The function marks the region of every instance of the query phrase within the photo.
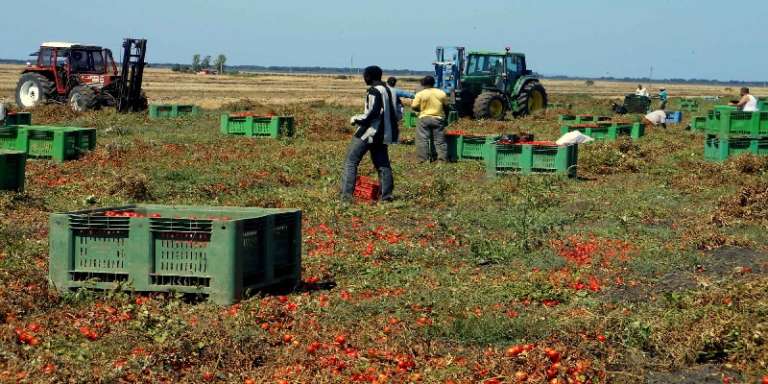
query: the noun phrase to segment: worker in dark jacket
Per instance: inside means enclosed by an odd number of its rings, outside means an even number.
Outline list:
[[[343,200],[351,200],[354,192],[358,167],[366,153],[370,152],[373,164],[377,171],[381,187],[381,199],[390,202],[393,198],[394,181],[388,151],[388,145],[397,143],[399,134],[398,123],[402,116],[397,104],[397,98],[393,89],[382,82],[382,70],[377,66],[371,66],[364,69],[363,78],[368,87],[364,113],[351,118],[351,122],[356,128],[354,135],[348,148],[342,176],[341,196]]]

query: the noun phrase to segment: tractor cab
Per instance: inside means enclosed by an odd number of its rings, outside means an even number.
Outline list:
[[[57,93],[65,93],[67,89],[71,87],[70,83],[85,84],[99,87],[108,85],[118,73],[111,51],[97,46],[60,42],[47,42],[42,44],[36,55],[37,59],[35,65],[27,68],[26,72],[34,72],[41,73],[55,83]]]
[[[505,53],[485,52],[470,52],[468,55],[464,80],[465,85],[474,88],[478,91],[484,89],[497,90],[506,93],[512,93],[514,86],[520,77],[529,74],[526,67],[525,55],[518,53],[511,53],[508,48]]]

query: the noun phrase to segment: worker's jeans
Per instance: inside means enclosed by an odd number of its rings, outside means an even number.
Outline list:
[[[433,161],[436,159],[442,161],[447,161],[447,145],[445,135],[444,120],[434,117],[424,117],[419,119],[415,142],[416,146],[418,159],[422,161]]]
[[[393,188],[394,188],[393,175],[389,158],[387,145],[381,144],[371,144],[354,136],[348,148],[342,176],[342,186],[341,195],[342,199],[348,200],[352,198],[354,192],[357,176],[358,167],[365,154],[370,151],[372,163],[377,171],[379,180],[381,185],[381,200],[392,200]]]

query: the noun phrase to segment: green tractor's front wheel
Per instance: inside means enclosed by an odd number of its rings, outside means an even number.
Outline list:
[[[536,81],[530,81],[523,86],[516,98],[516,108],[513,112],[514,116],[517,117],[528,115],[537,111],[546,109],[548,103],[548,99],[546,91],[542,85]]]
[[[503,119],[507,111],[508,102],[502,94],[491,92],[484,92],[475,99],[473,110],[474,117],[477,119],[488,119],[499,120]]]

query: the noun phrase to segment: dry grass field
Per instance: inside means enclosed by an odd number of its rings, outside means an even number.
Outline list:
[[[359,105],[364,88],[358,76],[266,74],[250,74],[215,76],[205,76],[175,73],[167,69],[148,69],[145,78],[144,87],[151,101],[157,103],[194,103],[209,109],[219,108],[223,104],[244,98],[250,98],[264,104],[282,105],[305,101],[324,101],[329,104],[345,106],[354,106]],[[604,82],[598,81],[592,86],[586,86],[583,81],[569,80],[545,80],[544,84],[550,96],[586,94],[601,98],[620,98],[625,94],[634,90],[634,84],[618,82]],[[738,89],[734,87],[730,92],[724,87],[700,85],[679,85],[656,83],[648,85],[651,92],[656,92],[661,85],[665,86],[672,96],[719,96],[734,98]],[[18,65],[0,65],[0,100],[12,100],[19,74],[23,67]],[[398,86],[408,89],[416,89],[418,82],[416,78],[403,78]],[[760,96],[768,96],[768,88],[752,89],[753,94]]]

